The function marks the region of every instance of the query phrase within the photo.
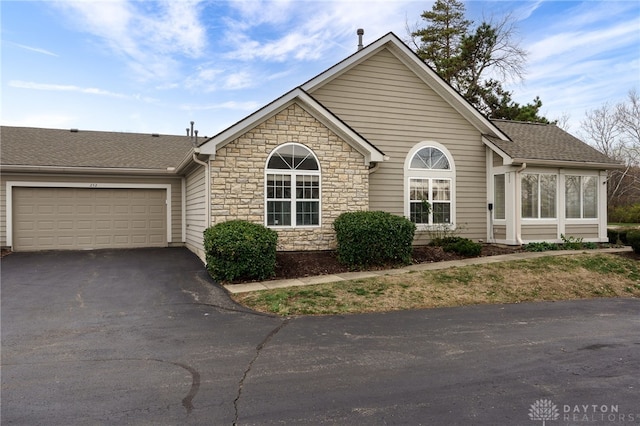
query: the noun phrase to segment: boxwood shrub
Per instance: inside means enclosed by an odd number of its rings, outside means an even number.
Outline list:
[[[398,263],[407,264],[411,263],[412,246],[416,225],[406,218],[379,211],[344,212],[335,220],[333,226],[336,233],[338,246],[337,251],[339,261],[353,269],[362,268],[368,266],[379,266]]]
[[[609,243],[615,244],[619,244],[628,245],[630,244],[628,240],[627,235],[629,232],[633,231],[633,228],[617,228],[613,229],[608,227],[607,234]]]
[[[240,220],[233,220],[217,224],[204,230],[204,246],[208,271],[214,279],[222,281],[233,281],[241,278],[246,279],[256,279],[260,280],[272,277],[275,273],[277,240],[278,236],[276,232],[262,225]]]
[[[632,248],[635,254],[640,254],[640,230],[630,230],[626,235],[627,240],[629,244]]]

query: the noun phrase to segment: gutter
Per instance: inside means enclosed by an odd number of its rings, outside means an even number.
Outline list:
[[[201,165],[204,167],[205,175],[205,209],[206,213],[205,218],[205,229],[209,228],[211,221],[211,217],[210,210],[211,206],[210,199],[211,195],[210,188],[211,183],[210,166],[208,160],[207,162],[203,161],[198,158],[198,154],[200,154],[200,148],[194,148],[192,156],[192,160],[196,163]]]
[[[516,211],[515,213],[516,241],[519,245],[523,245],[522,235],[521,230],[522,201],[521,196],[521,182],[520,177],[521,173],[527,168],[527,164],[525,161],[518,170],[515,171],[516,197]]]
[[[0,165],[0,168],[3,173],[16,172],[32,172],[55,173],[72,173],[83,174],[87,173],[116,174],[151,175],[155,175],[176,176],[175,168],[157,169],[127,168],[90,167],[77,167],[55,166],[39,166],[17,165]]]
[[[603,170],[616,169],[622,169],[626,167],[626,165],[619,163],[605,163],[591,162],[571,161],[563,160],[565,161],[538,159],[512,158],[512,163],[515,165],[521,164],[526,166],[528,162],[531,165],[536,165],[557,167],[570,168],[583,168]]]

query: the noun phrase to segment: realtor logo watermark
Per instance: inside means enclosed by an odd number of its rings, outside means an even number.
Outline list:
[[[539,399],[529,407],[529,419],[533,421],[541,421],[543,426],[547,426],[547,422],[555,422],[560,421],[566,424],[574,425],[583,424],[599,425],[614,424],[640,424],[640,410],[624,411],[616,404],[566,404],[558,405],[549,399]]]

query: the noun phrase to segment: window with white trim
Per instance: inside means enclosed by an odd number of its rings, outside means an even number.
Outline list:
[[[408,200],[407,215],[412,222],[422,225],[454,224],[454,201],[453,192],[455,175],[452,165],[452,161],[443,148],[423,143],[410,152],[406,164],[406,171],[408,187]]]
[[[267,161],[266,173],[265,194],[266,225],[274,227],[320,226],[320,170],[318,161],[312,151],[302,145],[294,143],[290,143],[281,146],[274,150]]]
[[[565,200],[566,206],[565,208],[566,218],[587,219],[594,219],[598,217],[598,190],[597,186],[598,176],[571,176],[567,175],[565,178]]]
[[[553,174],[541,174],[523,173],[521,177],[521,208],[522,218],[536,219],[557,218],[556,210],[557,176]]]

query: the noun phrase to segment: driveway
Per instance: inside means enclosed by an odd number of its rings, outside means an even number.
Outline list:
[[[199,260],[184,248],[78,252],[15,253],[1,259],[2,318],[1,424],[482,424],[616,424],[640,424],[640,300],[610,299],[571,302],[471,307],[349,316],[278,318],[256,314],[237,306],[208,278]],[[558,410],[541,411],[542,400],[550,400]]]

